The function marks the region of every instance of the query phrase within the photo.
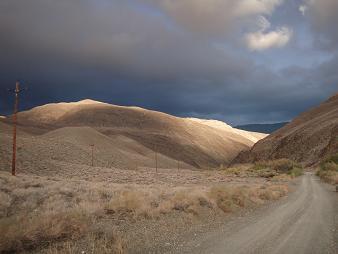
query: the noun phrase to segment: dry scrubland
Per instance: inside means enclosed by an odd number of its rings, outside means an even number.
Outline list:
[[[79,102],[48,104],[18,113],[18,119],[20,135],[18,142],[18,148],[21,153],[21,157],[27,157],[20,162],[28,173],[30,164],[36,166],[36,162],[43,161],[38,167],[43,170],[54,167],[54,161],[64,161],[76,164],[83,164],[90,165],[90,145],[95,144],[95,166],[112,167],[123,169],[134,169],[138,167],[154,167],[154,155],[157,151],[161,168],[175,168],[178,160],[186,168],[218,167],[222,163],[227,165],[241,151],[249,149],[258,140],[267,135],[238,130],[222,122],[212,121],[205,121],[201,122],[191,119],[176,117],[163,113],[135,107],[123,107],[90,100],[84,100]],[[0,147],[0,154],[11,150],[11,119],[8,117],[0,120],[0,131],[6,133],[9,138],[0,134],[0,141],[5,145]]]
[[[322,161],[317,172],[317,175],[326,182],[332,184],[338,185],[338,153],[327,158]]]
[[[182,171],[160,169],[158,175],[152,170],[122,170],[102,168],[90,168],[74,169],[74,174],[62,175],[39,176],[31,174],[19,174],[17,178],[6,172],[0,172],[0,253],[23,252],[42,253],[120,253],[147,252],[174,242],[178,235],[185,232],[197,225],[214,221],[242,207],[250,207],[277,199],[287,194],[288,190],[287,181],[294,176],[295,165],[288,161],[267,162],[263,165],[243,165],[233,168],[205,171],[180,170]]]
[[[266,161],[260,161],[253,164],[239,164],[232,167],[222,169],[229,174],[234,174],[238,176],[263,177],[266,178],[278,179],[284,178],[292,178],[297,177],[303,174],[303,170],[302,165],[293,161],[286,159],[278,159],[280,160]]]
[[[287,160],[241,165],[229,168],[218,165],[228,163],[241,151],[249,148],[259,139],[266,135],[237,130],[221,122],[179,118],[157,112],[131,107],[122,107],[87,100],[77,103],[65,103],[46,105],[19,114],[18,157],[18,178],[9,175],[12,139],[9,119],[0,123],[0,230],[0,253],[147,253],[162,253],[182,244],[183,235],[191,234],[201,227],[213,227],[224,221],[224,216],[245,207],[252,208],[288,194],[288,181],[302,172],[296,164]],[[91,147],[94,143],[94,166],[91,166]],[[154,171],[156,153],[158,161],[158,172]]]

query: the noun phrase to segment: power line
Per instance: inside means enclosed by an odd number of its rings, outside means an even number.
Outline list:
[[[89,145],[91,146],[91,165],[93,168],[94,164],[94,144]]]
[[[155,155],[155,162],[156,166],[155,164],[156,168],[156,173],[158,173],[158,153],[157,148],[156,146]]]

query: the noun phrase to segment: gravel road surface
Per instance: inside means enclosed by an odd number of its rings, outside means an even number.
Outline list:
[[[323,183],[315,176],[311,173],[306,173],[300,180],[298,188],[286,198],[264,209],[252,213],[247,216],[240,216],[234,219],[227,221],[220,229],[209,232],[205,232],[185,241],[174,253],[242,254],[258,253],[261,254],[303,254],[315,254],[328,253],[337,254],[338,228],[337,230],[338,216],[338,194],[333,187]]]

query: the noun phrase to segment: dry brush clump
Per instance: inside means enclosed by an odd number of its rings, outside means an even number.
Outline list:
[[[154,189],[143,189],[125,190],[113,197],[111,199],[105,206],[105,210],[107,214],[115,214],[115,215],[133,218],[157,218],[165,214],[172,212],[183,212],[197,214],[199,206],[203,206],[206,199],[202,193],[190,188],[175,188],[171,190],[167,189],[166,190]]]
[[[68,241],[57,243],[52,244],[47,248],[42,251],[41,250],[41,254],[75,254],[80,253],[89,254],[121,254],[125,253],[125,243],[121,239],[116,237],[115,234],[104,232],[100,233],[90,233],[79,241]]]
[[[302,165],[288,159],[277,159],[279,160],[262,161],[256,162],[254,165],[253,169],[258,172],[258,175],[263,177],[267,177],[268,178],[277,176],[283,174],[289,175],[292,177],[297,177],[303,174],[303,170]]]
[[[85,211],[78,209],[73,209],[62,212],[49,213],[51,212],[38,212],[35,214],[22,214],[0,219],[0,253],[38,252],[50,254],[51,253],[104,253],[124,253],[124,243],[119,237],[113,234],[108,235],[105,231],[99,230],[95,230],[95,218]]]
[[[326,158],[320,163],[319,170],[317,171],[317,175],[326,182],[332,184],[338,185],[338,153],[335,154]]]
[[[220,168],[225,174],[230,175],[241,177],[258,177],[280,179],[282,178],[287,179],[297,177],[303,174],[303,170],[301,165],[291,160],[287,159],[280,159],[276,160],[264,161],[259,161],[253,164],[237,164],[227,168]]]
[[[250,164],[238,164],[228,167],[224,167],[220,168],[221,171],[227,175],[230,175],[238,177],[242,177],[255,176],[255,172],[252,169],[252,165]]]
[[[275,200],[287,194],[289,188],[285,185],[263,185],[261,186],[252,187],[246,186],[228,187],[224,187],[220,186],[211,188],[207,195],[212,203],[216,204],[218,208],[225,212],[230,212],[237,208],[244,207],[248,206],[252,204],[260,204],[270,200]]]
[[[268,184],[254,187],[244,186],[232,186],[222,185],[201,189],[194,188],[178,189],[150,195],[148,191],[139,191],[133,190],[125,191],[116,197],[114,197],[107,204],[105,208],[106,213],[109,214],[134,218],[157,218],[162,215],[174,212],[182,212],[187,214],[198,215],[205,209],[220,210],[224,212],[230,212],[238,208],[245,207],[251,205],[264,203],[265,201],[277,199],[287,194],[289,188],[285,185],[278,185]]]
[[[38,247],[48,246],[48,243],[68,239],[75,240],[88,231],[89,222],[85,215],[80,213],[79,211],[66,211],[62,213],[49,213],[27,214],[22,214],[0,219],[0,251],[4,253],[12,253],[22,251],[27,251],[36,249]]]
[[[82,251],[93,250],[93,243],[96,250],[87,253],[122,253],[124,247],[123,243],[118,236],[114,233],[107,236],[107,231],[103,228],[96,228],[97,220],[101,214],[102,208],[101,204],[110,193],[102,187],[92,184],[93,186],[85,182],[70,182],[58,180],[49,180],[39,177],[25,176],[13,177],[8,174],[0,173],[0,196],[5,198],[0,200],[0,253],[16,253],[23,252],[44,253],[47,248],[50,252],[46,253],[80,253]],[[97,239],[93,242],[89,242],[82,239]],[[105,239],[105,245],[102,245],[102,239]],[[106,252],[101,251],[103,247],[107,250]],[[72,251],[81,249],[81,251]]]

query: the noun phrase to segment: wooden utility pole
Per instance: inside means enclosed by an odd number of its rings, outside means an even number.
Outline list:
[[[94,164],[94,144],[90,145],[91,147],[91,165],[93,168]]]
[[[180,162],[181,161],[177,160],[177,169],[179,173],[180,166]]]
[[[155,162],[156,174],[158,171],[158,154],[157,147],[155,147]]]
[[[16,82],[16,86],[14,91],[15,95],[14,111],[13,116],[13,145],[12,164],[12,175],[15,176],[16,174],[16,146],[17,128],[17,117],[19,98],[19,94],[21,90],[20,91],[20,86],[19,82]]]

